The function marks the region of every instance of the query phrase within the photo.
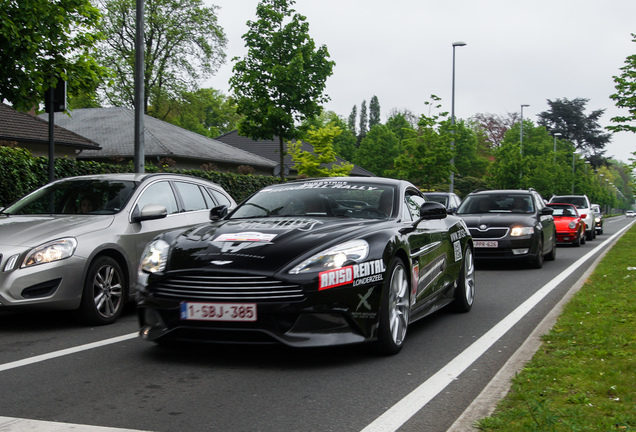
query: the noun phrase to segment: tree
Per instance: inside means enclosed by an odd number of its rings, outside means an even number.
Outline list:
[[[636,54],[627,57],[625,61],[625,66],[621,67],[622,74],[618,76],[613,77],[615,84],[616,92],[609,97],[615,101],[617,107],[622,108],[627,108],[629,115],[611,117],[611,121],[618,124],[615,126],[608,126],[607,129],[614,132],[623,131],[630,131],[636,133]],[[632,33],[632,42],[636,42],[636,34]]]
[[[598,121],[605,111],[604,109],[596,110],[588,115],[584,113],[586,104],[590,99],[578,98],[571,100],[565,98],[553,101],[547,100],[550,110],[539,113],[539,119],[538,124],[547,128],[550,134],[561,133],[561,138],[570,141],[575,144],[576,148],[580,150],[586,155],[593,155],[600,156],[605,152],[604,148],[606,144],[610,142],[611,138],[610,134],[603,133]]]
[[[239,133],[254,139],[272,139],[278,135],[280,152],[281,179],[284,179],[284,142],[297,138],[302,134],[295,124],[319,114],[322,109],[320,105],[330,99],[323,93],[327,79],[331,74],[335,63],[329,60],[329,53],[325,45],[318,48],[308,33],[309,27],[305,17],[295,12],[291,7],[295,3],[291,0],[262,0],[257,7],[257,21],[248,21],[249,31],[243,36],[248,52],[243,59],[237,59],[230,82],[238,107],[238,113],[244,116],[239,124]]]
[[[368,131],[367,126],[367,109],[366,100],[363,100],[361,104],[360,112],[359,125],[359,134],[358,136],[361,141],[366,135]]]
[[[101,37],[97,31],[100,15],[99,10],[93,6],[89,0],[56,0],[9,1],[3,0],[0,11],[0,101],[8,100],[17,110],[27,111],[42,102],[45,91],[56,82],[56,76],[69,83],[68,93],[87,91],[93,88],[105,73],[105,69],[101,67],[89,53],[94,44]]]
[[[169,115],[164,119],[168,122],[208,137],[213,138],[236,129],[240,119],[235,101],[231,98],[225,96],[218,90],[208,88],[200,89],[195,92],[185,92],[179,100],[170,101]]]
[[[414,130],[413,126],[407,119],[404,113],[396,112],[392,115],[391,115],[385,124],[396,136],[400,142],[403,141],[406,135],[408,130]]]
[[[361,166],[379,176],[387,176],[394,166],[394,161],[399,153],[399,142],[396,136],[384,125],[376,125],[368,132],[361,142],[354,161],[356,164]]]
[[[380,105],[377,96],[374,95],[370,100],[369,109],[369,129],[376,125],[380,124],[381,120],[381,116]]]
[[[202,0],[145,0],[144,56],[144,113],[149,113],[158,118],[164,118],[168,113],[156,111],[149,112],[150,105],[167,107],[166,101],[178,99],[183,92],[197,90],[199,80],[207,78],[216,71],[225,60],[226,36],[218,23],[215,11],[217,6],[205,7]],[[108,99],[113,105],[134,107],[135,32],[136,0],[104,0],[104,19],[101,29],[106,38],[98,53],[101,63],[113,70],[112,82],[105,91]]]
[[[313,128],[307,132],[306,142],[313,146],[313,152],[302,151],[302,142],[288,143],[288,149],[294,162],[294,166],[297,170],[299,175],[310,177],[325,177],[348,176],[353,168],[352,164],[344,162],[338,165],[329,165],[336,161],[336,154],[333,148],[333,140],[342,133],[342,129],[336,126],[330,124],[319,129]]]
[[[516,123],[520,120],[519,114],[515,112],[516,113],[508,113],[505,117],[494,114],[486,113],[481,113],[475,114],[472,118],[478,128],[482,130],[486,138],[486,142],[490,143],[491,148],[495,149],[499,147],[504,138],[505,133]]]
[[[357,107],[358,106],[354,105],[350,114],[348,118],[348,126],[349,130],[353,132],[354,136],[356,133],[356,127],[357,111]]]

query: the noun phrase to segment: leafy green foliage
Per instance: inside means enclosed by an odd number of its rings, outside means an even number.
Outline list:
[[[622,73],[614,77],[616,92],[609,97],[614,100],[617,107],[628,109],[628,115],[618,116],[611,118],[612,122],[617,123],[616,126],[608,126],[607,129],[614,132],[623,131],[627,131],[636,132],[636,53],[627,57],[625,61],[625,65],[620,69]],[[632,33],[632,42],[636,42],[636,33]]]
[[[230,82],[238,107],[238,113],[244,116],[239,123],[239,134],[255,139],[272,139],[278,135],[280,144],[280,165],[284,163],[284,142],[301,137],[296,124],[317,115],[322,111],[321,104],[327,101],[328,97],[323,94],[327,79],[332,73],[334,62],[330,61],[327,48],[323,46],[317,48],[313,40],[308,34],[309,26],[305,18],[290,7],[295,3],[291,0],[263,0],[258,4],[256,14],[259,20],[247,22],[249,30],[243,37],[248,52],[243,59],[237,59]],[[281,169],[281,179],[285,171]]]
[[[226,36],[217,21],[216,10],[217,6],[206,7],[202,0],[145,0],[145,25],[144,44],[145,50],[144,83],[144,112],[159,118],[165,113],[148,111],[150,105],[161,107],[166,105],[165,100],[177,100],[183,92],[196,90],[198,81],[207,77],[216,71],[225,59]],[[111,69],[113,76],[106,92],[107,97],[111,103],[117,106],[134,107],[134,85],[136,0],[105,0],[102,31],[106,37],[98,52],[101,63]]]
[[[54,75],[69,83],[69,93],[92,90],[104,75],[105,71],[88,52],[101,36],[96,30],[100,17],[99,10],[92,5],[90,0],[61,0],[55,1],[45,0],[11,1],[4,0],[0,9],[0,88],[0,101],[7,99],[17,110],[28,111],[43,101],[45,91],[52,85],[57,84]]]
[[[370,128],[381,123],[381,113],[380,106],[378,98],[374,95],[371,99],[369,105],[369,128]]]
[[[336,126],[330,124],[319,129],[312,129],[308,131],[305,140],[314,147],[312,152],[302,150],[302,141],[297,141],[293,143],[288,143],[288,149],[294,162],[294,167],[298,172],[299,176],[314,177],[326,177],[345,176],[349,175],[354,165],[347,163],[342,163],[338,165],[329,165],[336,161],[336,154],[333,148],[333,140],[342,133],[342,129]]]
[[[604,109],[592,111],[588,116],[584,112],[588,99],[578,98],[572,100],[565,99],[547,100],[550,110],[539,113],[539,119],[538,124],[545,127],[553,134],[557,133],[561,133],[561,139],[567,140],[575,144],[575,146],[585,154],[601,155],[605,152],[604,147],[611,141],[611,135],[603,132],[598,122],[605,110]]]
[[[366,135],[361,142],[354,161],[357,164],[379,176],[390,176],[390,172],[394,167],[394,161],[400,152],[399,141],[393,132],[385,125],[375,125]]]

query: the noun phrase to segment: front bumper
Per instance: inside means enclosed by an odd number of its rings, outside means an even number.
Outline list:
[[[138,294],[138,316],[140,328],[139,334],[142,339],[153,341],[171,340],[222,343],[268,344],[279,343],[294,347],[312,347],[349,344],[375,340],[378,326],[378,315],[382,285],[353,287],[309,293],[301,302],[265,302],[257,303],[257,322],[194,321],[181,318],[181,301],[159,299],[143,291]]]
[[[492,239],[474,239],[475,246],[474,251],[475,259],[482,260],[518,260],[522,261],[527,260],[531,261],[536,257],[539,252],[538,243],[532,236],[526,236],[514,239],[508,236],[504,238]],[[497,242],[497,247],[479,247],[482,241],[487,244],[491,242]]]

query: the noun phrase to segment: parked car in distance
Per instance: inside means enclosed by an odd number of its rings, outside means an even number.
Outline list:
[[[235,203],[231,196],[219,186],[204,179],[178,174],[108,174],[65,178],[43,186],[0,211],[0,310],[25,308],[73,310],[83,322],[93,325],[110,324],[119,317],[126,301],[134,298],[139,259],[147,243],[159,233],[171,229],[199,224],[210,220],[211,209],[221,205],[234,207]]]
[[[469,312],[474,301],[475,287],[472,240],[462,219],[448,214],[441,204],[427,201],[416,187],[407,182],[393,179],[340,177],[291,182],[266,187],[245,201],[231,213],[218,212],[218,220],[192,228],[163,233],[148,244],[140,265],[138,305],[141,338],[159,343],[172,340],[237,343],[282,343],[295,348],[373,342],[382,354],[396,354],[403,346],[409,324],[448,305],[458,312]]]
[[[454,193],[450,192],[425,192],[423,193],[427,200],[440,203],[444,205],[449,213],[455,213],[461,202],[459,196]]]
[[[486,190],[473,192],[466,196],[459,207],[456,214],[464,220],[473,238],[475,249],[475,259],[480,260],[492,260],[501,261],[510,260],[525,261],[535,268],[542,268],[544,259],[553,261],[556,257],[556,229],[551,208],[546,206],[540,194],[531,188],[530,190]]]
[[[594,216],[595,228],[596,234],[603,234],[603,224],[604,222],[602,212],[599,204],[592,204],[591,206]]]
[[[625,214],[627,218],[632,218],[636,216],[636,213],[632,210],[627,210]]]
[[[586,195],[556,195],[551,197],[549,203],[568,203],[576,206],[580,216],[585,221],[586,227],[586,240],[592,240],[596,237],[595,220],[594,213],[593,213],[589,199]]]
[[[557,232],[557,243],[567,243],[577,247],[585,243],[586,239],[585,231],[586,231],[585,223],[580,216],[576,208],[573,204],[557,203],[550,203],[546,205],[553,209],[553,215]]]

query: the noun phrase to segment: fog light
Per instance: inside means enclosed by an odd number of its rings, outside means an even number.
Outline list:
[[[521,249],[512,249],[513,256],[514,255],[521,255],[526,254],[529,252],[529,248],[525,248]]]

